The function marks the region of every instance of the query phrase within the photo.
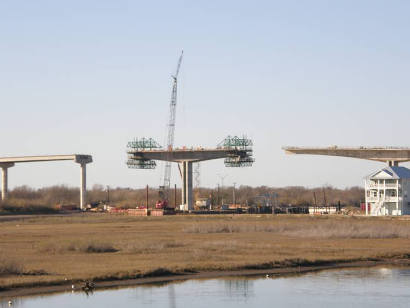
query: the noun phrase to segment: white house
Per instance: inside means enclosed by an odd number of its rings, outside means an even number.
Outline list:
[[[410,169],[404,167],[394,166],[388,166],[368,176],[365,181],[366,215],[380,216],[383,215],[410,215]]]

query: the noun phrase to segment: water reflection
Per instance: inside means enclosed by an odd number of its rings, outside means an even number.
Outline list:
[[[64,307],[129,307],[133,306],[144,307],[166,307],[175,308],[196,307],[228,308],[247,307],[333,307],[409,307],[410,298],[410,268],[395,268],[381,267],[377,268],[319,272],[299,276],[276,278],[234,278],[184,281],[168,284],[155,284],[124,289],[98,291],[87,295],[79,292],[13,299],[13,307],[23,308]],[[0,301],[0,308],[9,307],[7,298]]]
[[[171,308],[175,308],[177,307],[176,304],[175,290],[174,285],[170,284],[168,288],[169,307]]]
[[[21,299],[20,299],[16,298],[18,299],[14,299],[11,301],[10,299],[11,303],[12,304],[9,304],[9,300],[1,301],[0,302],[0,308],[7,308],[14,307],[12,306],[18,307],[21,302]]]
[[[223,284],[224,284],[225,294],[227,297],[237,299],[242,299],[246,300],[249,296],[250,297],[254,295],[253,288],[253,281],[249,279],[243,278],[241,279],[222,280]]]

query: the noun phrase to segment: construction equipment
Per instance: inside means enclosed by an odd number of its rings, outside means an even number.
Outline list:
[[[140,150],[143,151],[147,150],[160,149],[161,147],[156,141],[151,138],[144,138],[138,139],[136,138],[132,141],[128,142],[127,146],[128,150],[127,149],[128,157],[127,164],[128,168],[141,169],[155,169],[157,163],[153,160],[147,159],[136,160],[132,159],[132,152]]]
[[[172,75],[173,82],[169,113],[169,121],[167,127],[167,142],[166,147],[168,151],[172,151],[174,144],[175,123],[176,117],[177,93],[178,76],[183,56],[183,51],[182,51],[178,61],[176,70],[174,75]],[[161,200],[157,204],[157,208],[163,208],[168,207],[168,201],[170,188],[171,170],[171,161],[165,161],[164,166],[164,171],[163,184],[164,185],[160,186],[159,193]]]
[[[224,162],[226,167],[243,167],[252,166],[253,162],[255,161],[253,157],[253,151],[252,147],[253,143],[251,139],[249,139],[245,136],[241,137],[233,136],[229,136],[219,143],[217,149],[225,149],[236,150],[241,153],[238,155],[233,154],[229,157],[225,158]]]

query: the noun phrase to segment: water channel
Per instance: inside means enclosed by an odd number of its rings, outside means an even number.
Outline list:
[[[81,292],[67,293],[30,297],[25,297],[13,299],[12,307],[25,308],[64,307],[87,307],[91,308],[112,307],[169,307],[173,308],[204,307],[220,308],[241,307],[369,307],[410,307],[410,268],[398,268],[379,267],[375,268],[352,269],[325,271],[296,276],[275,278],[257,277],[232,278],[201,280],[192,280],[166,284],[150,285],[119,289],[101,290],[88,295]],[[8,299],[0,300],[0,307],[9,307]]]

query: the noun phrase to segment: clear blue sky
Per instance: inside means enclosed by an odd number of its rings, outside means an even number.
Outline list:
[[[312,156],[287,156],[280,148],[285,145],[311,146],[345,145],[409,145],[407,138],[410,127],[409,80],[410,64],[409,17],[410,5],[409,1],[191,1],[50,1],[20,1],[2,0],[0,4],[0,156],[79,153],[92,154],[95,162],[88,167],[88,184],[135,187],[159,185],[162,169],[151,171],[127,169],[125,150],[126,142],[134,137],[151,137],[164,144],[172,74],[182,47],[186,53],[181,67],[175,143],[179,145],[212,147],[228,135],[245,133],[253,138],[256,162],[252,168],[234,169],[225,168],[222,161],[202,163],[201,182],[202,186],[215,186],[220,181],[217,174],[228,174],[224,184],[283,186],[293,185],[314,186],[328,184],[340,187],[362,185],[364,176],[384,165],[380,163],[343,158]],[[79,186],[79,168],[71,162],[39,164],[23,164],[10,169],[10,187],[26,184],[35,187],[63,184]],[[180,183],[175,166],[173,182]]]

